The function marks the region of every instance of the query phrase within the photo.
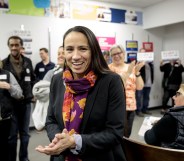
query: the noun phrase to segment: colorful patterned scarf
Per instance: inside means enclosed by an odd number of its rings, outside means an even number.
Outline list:
[[[86,99],[89,91],[94,85],[97,78],[93,71],[91,71],[86,75],[82,78],[77,80],[74,80],[71,73],[67,68],[63,73],[63,78],[65,82],[66,86],[66,90],[64,96],[64,101],[62,111],[63,119],[65,127],[68,131],[70,136],[71,135],[75,133],[79,133],[81,122],[83,117],[83,113],[86,102]],[[68,156],[67,159],[67,161],[76,161],[79,159],[76,157],[72,157]]]

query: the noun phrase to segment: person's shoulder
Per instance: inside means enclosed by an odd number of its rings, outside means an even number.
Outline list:
[[[8,70],[4,69],[0,69],[1,72],[8,74],[10,74],[10,72]]]
[[[53,75],[52,80],[57,80],[62,79],[63,72],[59,72],[59,73]]]
[[[38,66],[43,66],[43,62],[41,61],[37,63],[36,62],[36,67],[34,68],[40,67]]]
[[[55,66],[55,63],[50,61],[50,64]]]
[[[169,109],[169,112],[179,112],[184,111],[184,106],[176,106],[178,107],[173,107]]]
[[[22,57],[25,61],[30,62],[32,63],[31,59],[27,57],[23,56]]]
[[[58,87],[62,86],[60,85],[63,84],[63,78],[62,80],[63,76],[63,72],[60,72],[54,75],[53,76],[51,80],[51,85],[56,89],[60,89]]]
[[[27,63],[26,64],[30,65],[28,66],[31,67],[32,65],[32,60],[31,59],[24,56],[23,57],[23,61]]]
[[[120,79],[121,81],[121,77],[116,73],[114,72],[110,72],[106,74],[103,74],[101,78],[102,78],[106,81],[107,80],[116,80]]]
[[[3,63],[7,62],[9,60],[9,56],[8,56],[2,60]]]
[[[113,65],[113,63],[108,64],[109,67],[112,67]]]

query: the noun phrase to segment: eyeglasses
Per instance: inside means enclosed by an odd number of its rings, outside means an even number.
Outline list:
[[[122,52],[118,52],[118,53],[111,54],[111,58],[112,57],[118,56],[122,54]]]
[[[180,92],[176,92],[176,95],[175,96],[177,97],[181,95],[181,93]]]

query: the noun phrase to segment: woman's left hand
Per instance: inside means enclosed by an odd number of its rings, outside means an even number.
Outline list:
[[[137,62],[135,66],[135,73],[138,73],[140,70],[145,64],[144,60],[143,62]]]
[[[58,155],[62,152],[69,148],[75,148],[75,141],[72,135],[71,137],[66,129],[64,129],[62,133],[60,133],[56,134],[54,139],[52,141],[48,146],[42,146],[40,145],[35,149],[39,152],[44,153],[48,155]]]

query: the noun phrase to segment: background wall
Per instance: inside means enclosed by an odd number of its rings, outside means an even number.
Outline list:
[[[184,20],[184,9],[183,11],[184,1],[182,0],[167,0],[152,6],[148,7],[144,9],[144,28],[146,29],[153,28],[166,25],[171,25],[175,23],[183,22]]]

